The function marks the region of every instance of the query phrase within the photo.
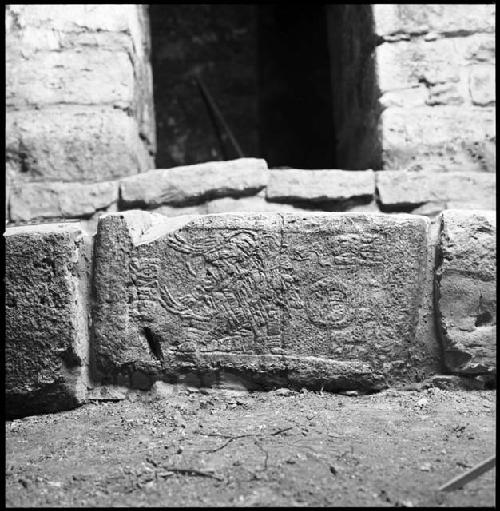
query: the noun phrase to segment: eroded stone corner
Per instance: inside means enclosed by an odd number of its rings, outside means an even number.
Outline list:
[[[6,300],[5,304],[6,324],[5,350],[6,358],[6,410],[10,417],[72,409],[85,401],[88,381],[89,340],[88,331],[89,316],[88,303],[90,280],[92,238],[76,223],[60,224],[41,224],[7,229],[5,234],[6,254]]]
[[[496,216],[494,211],[484,210],[469,211],[459,210],[447,210],[440,214],[440,228],[435,277],[435,288],[436,297],[435,310],[442,346],[444,363],[448,371],[454,374],[467,376],[482,375],[496,376]]]

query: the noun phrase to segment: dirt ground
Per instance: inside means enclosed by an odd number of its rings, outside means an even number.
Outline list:
[[[8,507],[31,506],[286,506],[495,506],[495,469],[491,470],[461,489],[446,493],[437,491],[440,485],[495,453],[496,391],[448,391],[432,388],[420,391],[386,391],[378,394],[359,396],[284,390],[249,393],[175,388],[172,394],[160,398],[150,393],[131,393],[124,401],[92,403],[72,411],[11,421],[6,423],[6,503]]]

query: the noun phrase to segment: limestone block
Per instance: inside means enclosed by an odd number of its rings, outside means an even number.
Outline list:
[[[382,107],[384,109],[391,107],[398,107],[411,108],[425,105],[429,97],[429,88],[422,84],[409,88],[396,89],[385,92],[380,96],[379,100]]]
[[[101,181],[138,173],[150,168],[153,163],[140,139],[136,121],[121,110],[105,107],[97,107],[61,105],[41,110],[25,110],[10,112],[6,117],[6,160],[16,162],[21,171],[17,179],[22,181],[36,179],[70,181]]]
[[[436,276],[437,314],[444,354],[444,361],[449,371],[465,375],[496,373],[496,214],[492,211],[480,210],[472,211],[448,210],[443,212],[440,218],[441,228]]]
[[[134,19],[137,15],[136,10],[136,5],[132,4],[115,5],[111,4],[74,4],[70,5],[58,4],[48,5],[24,4],[12,4],[7,6],[7,17],[9,21],[7,31],[29,27],[41,27],[46,26],[61,32],[104,31],[112,31],[117,32],[126,31],[130,32],[134,26]]]
[[[99,223],[96,241],[94,326],[97,369],[103,382],[147,388],[157,379],[174,382],[179,375],[193,373],[201,377],[222,371],[239,373],[269,389],[277,383],[328,389],[359,388],[368,389],[379,388],[389,381],[410,378],[411,367],[417,365],[423,374],[430,369],[420,364],[418,354],[421,348],[414,335],[418,317],[428,221],[422,217],[404,215],[311,213],[307,214],[249,213],[178,217],[169,219],[140,210],[102,216]]]
[[[420,206],[416,207],[417,208],[411,210],[412,214],[422,215],[434,218],[435,217],[444,210],[448,208],[448,202],[444,201],[429,201],[431,202],[426,202]],[[405,205],[411,207],[413,206]]]
[[[15,222],[54,217],[68,218],[89,217],[98,211],[107,209],[117,202],[118,196],[118,182],[106,181],[96,183],[74,183],[52,182],[40,182],[17,184],[12,189],[10,197],[10,208],[11,220]]]
[[[495,65],[476,65],[471,68],[469,78],[469,86],[471,98],[474,105],[485,106],[493,106],[495,103]]]
[[[366,203],[354,204],[349,207],[348,211],[351,213],[360,212],[358,213],[374,212],[378,212],[380,211],[375,200],[370,201],[372,202]]]
[[[479,62],[486,66],[485,61],[490,64],[494,74],[494,36],[485,34],[477,34],[472,36],[441,39],[430,42],[421,39],[381,44],[376,49],[378,68],[379,87],[383,95],[381,100],[384,104],[388,102],[384,95],[403,94],[408,97],[407,103],[401,106],[409,107],[408,101],[414,104],[418,98],[422,105],[447,105],[470,104],[469,85],[469,66]],[[416,94],[422,90],[422,84],[426,89],[427,95]],[[491,93],[494,97],[494,87]]]
[[[495,189],[496,177],[494,173],[476,172],[441,172],[423,171],[419,172],[411,171],[386,171],[376,172],[377,184],[381,205],[388,209],[393,209],[407,207],[419,207],[429,202],[439,207],[446,207],[444,203],[450,201],[456,204],[462,201],[467,204],[476,203],[481,203],[483,208],[496,209],[496,196]]]
[[[372,170],[360,171],[346,171],[330,169],[322,170],[275,169],[271,169],[269,181],[266,191],[267,200],[293,201],[297,200],[316,201],[339,201],[357,197],[373,196],[375,189],[375,178]]]
[[[159,214],[168,217],[182,216],[189,215],[198,215],[207,214],[208,210],[207,202],[199,205],[193,206],[182,207],[162,206],[150,210],[151,213]]]
[[[123,207],[171,205],[182,206],[212,198],[228,196],[240,196],[253,194],[265,187],[268,179],[268,171],[266,162],[262,159],[250,158],[242,158],[237,160],[227,161],[216,161],[193,165],[176,167],[171,169],[157,169],[135,176],[125,178],[120,181],[121,201]]]
[[[149,63],[150,51],[147,6],[142,5],[94,6],[85,5],[47,6],[45,11],[33,5],[25,6],[6,6],[7,33],[6,42],[7,106],[39,105],[77,102],[82,104],[111,103],[119,107],[135,111],[142,131],[150,137],[154,131],[154,117],[151,113],[152,101],[152,88]]]
[[[6,72],[7,138],[13,139],[13,146],[7,145],[7,158],[18,160],[23,173],[22,180],[99,180],[128,175],[154,167],[153,156],[156,150],[147,6],[135,4],[111,5],[83,5],[10,5],[6,7]],[[18,124],[25,128],[24,137],[31,139],[25,144],[17,130]]]
[[[6,409],[9,416],[16,416],[57,411],[75,407],[85,399],[89,355],[88,338],[88,311],[91,238],[85,235],[77,223],[62,224],[42,224],[31,226],[8,228],[5,233],[6,259],[5,288],[6,292],[5,305],[6,328],[5,333],[5,357]]]
[[[490,34],[477,34],[466,39],[468,43],[466,47],[465,58],[469,64],[484,63],[494,64],[496,59],[496,49],[495,38]]]
[[[35,53],[52,51],[59,52],[66,50],[84,49],[111,51],[126,52],[132,56],[134,52],[134,45],[130,35],[125,32],[101,31],[88,31],[76,32],[60,31],[49,26],[25,26],[20,30],[9,31],[6,35],[6,60],[7,68],[15,59],[24,58],[31,58]]]
[[[374,4],[373,9],[376,34],[387,40],[393,40],[396,35],[420,35],[430,33],[452,36],[459,34],[467,34],[477,32],[488,32],[493,33],[495,29],[495,4],[476,4],[474,6],[463,4]]]
[[[415,166],[440,169],[448,171],[463,171],[470,172],[483,171],[494,172],[496,155],[495,113],[493,108],[464,108],[457,106],[440,106],[438,107],[403,108],[387,108],[381,115],[381,134],[383,142],[383,167],[390,169],[406,168]]]
[[[228,197],[210,201],[207,205],[207,213],[211,214],[231,212],[295,212],[300,211],[300,209],[288,204],[279,204],[266,201],[264,197],[260,196],[252,196],[235,199]]]
[[[6,83],[6,108],[24,108],[28,106],[41,106],[53,104],[69,104],[73,103],[85,105],[107,104],[122,108],[132,108],[134,99],[134,70],[129,55],[124,51],[104,51],[100,49],[87,48],[83,51],[79,49],[54,52],[38,52],[27,58],[16,59],[7,64]]]

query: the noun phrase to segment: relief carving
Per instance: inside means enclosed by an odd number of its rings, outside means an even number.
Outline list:
[[[317,281],[307,289],[306,296],[305,305],[308,317],[313,324],[325,328],[342,328],[351,322],[353,311],[350,301],[347,288],[344,284],[337,279],[332,277],[326,277]]]

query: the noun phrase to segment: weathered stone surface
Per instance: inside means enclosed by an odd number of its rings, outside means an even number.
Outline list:
[[[485,34],[477,34],[469,37],[440,39],[431,42],[416,40],[382,44],[376,48],[378,67],[378,84],[383,95],[381,100],[383,104],[394,103],[394,94],[409,98],[402,106],[406,107],[424,105],[443,105],[480,104],[484,106],[493,104],[495,100],[494,81],[495,45],[494,36]],[[474,100],[475,96],[488,94],[487,100],[480,103]],[[389,98],[384,97],[388,94]]]
[[[188,215],[213,214],[236,212],[293,212],[298,213],[316,211],[322,211],[321,205],[313,202],[309,204],[304,203],[303,208],[290,204],[284,203],[270,202],[265,199],[265,189],[254,196],[237,198],[227,197],[219,199],[215,199],[195,206],[181,207],[161,206],[148,211],[170,217]],[[347,210],[351,212],[378,212],[379,210],[375,201],[368,203],[349,203],[342,211]]]
[[[496,101],[495,96],[495,66],[486,64],[473,66],[472,65],[469,76],[469,87],[472,103],[479,106],[494,106]]]
[[[269,181],[266,191],[267,200],[294,201],[341,201],[356,197],[373,197],[375,190],[375,178],[372,170],[361,171],[323,170],[275,169],[271,169]]]
[[[85,235],[78,224],[43,224],[32,226],[9,228],[5,232],[6,260],[5,287],[6,291],[5,306],[6,327],[5,355],[6,409],[9,416],[51,412],[72,408],[82,402],[85,398],[89,354],[87,302],[89,298],[91,243],[91,238]]]
[[[427,255],[425,267],[423,274],[421,302],[419,309],[419,316],[415,334],[415,344],[418,348],[414,350],[412,355],[416,372],[418,373],[418,367],[426,367],[433,368],[433,373],[437,374],[443,372],[443,366],[441,346],[437,329],[434,304],[435,302],[434,283],[436,263],[436,245],[438,244],[439,232],[439,223],[435,217],[429,219],[427,234]],[[422,374],[421,381],[426,380]]]
[[[156,152],[156,137],[154,116],[149,34],[148,5],[91,6],[83,4],[70,6],[44,6],[48,9],[42,12],[35,6],[8,6],[6,13],[7,28],[6,41],[7,94],[8,105],[14,107],[27,105],[76,102],[80,104],[95,104],[104,103],[127,109],[137,119],[140,131],[152,152]]]
[[[474,203],[481,203],[483,208],[496,209],[496,196],[495,189],[496,177],[494,173],[476,172],[439,172],[423,171],[419,172],[411,171],[388,171],[377,171],[376,177],[381,205],[390,210],[415,207],[416,208],[428,203],[440,206],[444,206],[449,201],[456,204],[462,201],[469,204]]]
[[[134,52],[134,43],[129,34],[123,30],[118,32],[105,30],[101,31],[84,30],[80,31],[61,31],[51,26],[38,26],[28,25],[20,27],[13,22],[11,12],[6,11],[7,16],[6,53],[6,62],[8,66],[21,56],[31,58],[36,52],[59,52],[67,50],[74,50],[83,46],[87,49],[100,49],[106,51],[125,51],[132,56]]]
[[[380,211],[377,205],[376,200],[372,200],[371,202],[367,203],[360,203],[358,204],[354,203],[350,204],[348,209],[346,211],[353,213],[359,212],[360,213],[365,213],[369,212],[371,213],[375,213]]]
[[[390,216],[377,214],[287,214],[259,213],[189,216],[168,219],[141,211],[105,215],[99,222],[96,244],[94,329],[97,367],[101,381],[147,388],[157,379],[174,381],[180,374],[191,373],[210,379],[208,375],[222,371],[243,375],[263,387],[286,384],[330,389],[379,388],[389,381],[410,378],[417,365],[419,375],[429,370],[417,355],[421,347],[415,340],[423,269],[425,264],[427,219],[409,215]]]
[[[78,49],[84,53],[89,50],[126,51],[134,62],[134,66],[145,59],[149,52],[147,13],[144,5],[130,4],[112,5],[108,4],[96,5],[87,4],[61,5],[48,5],[40,6],[32,5],[8,5],[6,9],[6,54],[8,62],[10,56],[21,56],[26,59],[39,52],[70,50]]]
[[[21,169],[16,180],[23,181],[36,179],[70,181],[101,181],[138,173],[150,169],[153,162],[140,138],[136,121],[123,111],[107,107],[95,107],[62,105],[40,110],[26,110],[11,112],[6,116],[6,160]]]
[[[17,5],[11,3],[6,11],[8,23],[7,30],[29,26],[34,27],[49,27],[54,30],[61,32],[103,31],[128,32],[134,30],[134,18],[136,14],[136,5],[132,4],[113,5],[109,4],[75,4],[70,6],[66,5],[38,5],[34,4],[26,5],[21,4]]]
[[[449,209],[474,210],[485,208],[485,203],[484,198],[476,197],[473,201],[469,202],[464,200],[450,201],[433,201],[424,203],[423,205],[411,210],[412,214],[424,215],[433,218],[443,211]],[[496,209],[494,203],[492,209]]]
[[[149,210],[152,213],[159,214],[168,217],[172,217],[190,215],[200,215],[207,214],[208,210],[208,206],[207,202],[202,204],[193,206],[182,207],[162,206]]]
[[[354,360],[370,364],[375,374],[385,371],[393,376],[415,368],[413,354],[420,349],[414,338],[422,290],[423,269],[425,264],[427,222],[424,218],[405,215],[396,218],[378,214],[347,214],[301,216],[287,215],[284,219],[282,260],[285,308],[283,312],[282,343],[284,349],[298,355],[312,355],[337,360]]]
[[[6,9],[6,51],[7,161],[15,160],[20,170],[17,180],[56,180],[69,181],[100,180],[130,175],[154,167],[153,157],[156,147],[148,34],[147,7],[142,5],[55,5],[39,7],[35,5],[9,5]]]
[[[268,179],[268,171],[266,162],[262,159],[250,158],[242,158],[237,160],[227,161],[217,161],[168,169],[159,169],[121,180],[120,187],[121,192],[120,196],[122,207],[151,206],[166,205],[181,206],[201,202],[210,198],[229,196],[240,196],[253,194],[265,187]]]
[[[494,72],[495,60],[495,5],[478,5],[473,9],[467,5],[388,5],[373,5],[375,31],[379,39],[375,50],[377,59],[378,85],[381,91],[380,106],[384,109],[379,122],[382,145],[382,168],[435,168],[468,172],[481,171],[495,172],[496,164],[495,106]]]
[[[99,210],[105,210],[116,204],[118,196],[118,182],[107,181],[96,183],[76,183],[46,182],[24,183],[13,186],[10,196],[10,213],[12,222],[26,221],[54,217],[67,218],[90,217]]]
[[[496,139],[494,110],[489,108],[462,108],[458,106],[440,106],[440,107],[400,108],[388,108],[381,115],[381,129],[384,146],[383,152],[384,168],[390,169],[405,168],[416,166],[454,171],[464,171],[468,172],[483,171],[495,172],[496,159]]]
[[[227,197],[225,198],[213,200],[207,203],[207,214],[213,214],[231,212],[297,212],[302,210],[289,204],[283,204],[268,202],[260,193],[259,196],[246,197],[235,199]]]
[[[496,373],[496,214],[492,211],[480,210],[474,211],[446,210],[440,217],[441,227],[436,276],[436,299],[437,314],[444,354],[444,361],[449,371],[466,375]]]
[[[495,4],[477,4],[473,6],[464,4],[374,4],[373,8],[376,34],[388,40],[394,40],[396,36],[423,35],[429,33],[452,36],[477,32],[495,32]]]
[[[132,107],[134,99],[134,68],[129,56],[126,51],[104,51],[100,49],[88,49],[84,52],[79,49],[60,52],[37,52],[28,59],[16,59],[10,62],[6,76],[6,107],[23,108],[35,105],[40,106],[55,104],[73,103],[86,105],[107,104],[122,108]]]

